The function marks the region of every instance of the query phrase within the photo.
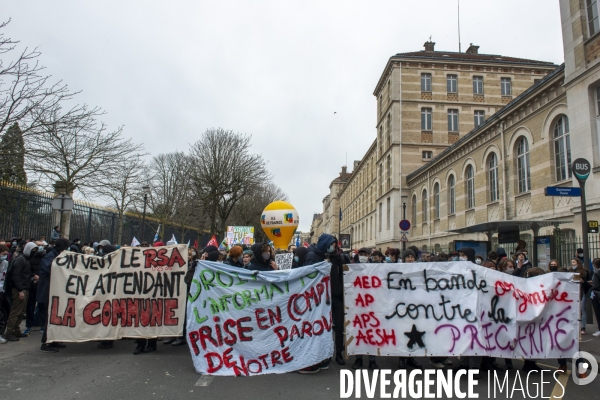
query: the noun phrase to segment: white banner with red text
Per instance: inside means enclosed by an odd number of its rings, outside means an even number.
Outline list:
[[[200,261],[196,267],[188,299],[187,339],[196,371],[203,374],[238,376],[291,372],[316,364],[333,355],[331,301],[329,277],[331,265],[325,262],[301,268],[266,272],[252,271],[207,261]]]
[[[524,279],[462,261],[452,262],[381,264],[351,264],[344,274],[346,317],[346,348],[349,355],[363,354],[389,356],[456,356],[483,355],[507,358],[570,358],[578,349],[579,282],[572,281],[573,273],[553,273]]]
[[[151,248],[125,247],[102,257],[63,251],[53,262],[51,272],[48,324],[48,341],[79,342],[98,340],[116,340],[124,337],[133,338],[182,337],[185,317],[186,287],[183,279],[188,267],[187,244]]]

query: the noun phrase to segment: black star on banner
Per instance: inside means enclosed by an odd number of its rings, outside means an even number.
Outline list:
[[[405,335],[410,339],[407,345],[409,349],[412,349],[416,343],[420,348],[424,348],[425,346],[423,341],[422,338],[425,333],[426,332],[422,332],[418,331],[415,324],[413,324],[412,329],[410,332],[404,332]]]

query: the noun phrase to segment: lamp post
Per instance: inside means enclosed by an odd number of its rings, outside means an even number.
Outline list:
[[[142,224],[141,237],[141,241],[144,241],[145,229],[145,220],[147,204],[148,195],[150,192],[150,186],[147,185],[142,187],[142,189],[144,193],[144,204],[143,209]]]
[[[401,196],[403,207],[403,215],[402,219],[405,220],[406,218],[406,203],[408,196]],[[402,247],[403,253],[406,249],[406,242],[402,242]]]

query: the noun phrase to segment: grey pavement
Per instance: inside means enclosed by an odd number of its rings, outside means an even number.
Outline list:
[[[295,373],[249,377],[215,377],[198,375],[194,370],[187,346],[175,347],[158,342],[158,351],[148,354],[132,355],[135,344],[133,340],[119,340],[111,350],[99,350],[96,343],[67,344],[67,348],[53,354],[39,352],[41,333],[35,330],[30,337],[0,345],[0,399],[176,399],[241,399],[247,400],[272,399],[338,399],[340,395],[340,367],[333,361],[329,369],[313,375],[303,375]],[[576,386],[569,377],[564,399],[596,399],[600,390],[600,377],[589,386]],[[582,338],[581,349],[591,352],[600,360],[600,339],[588,334]],[[477,390],[481,398],[488,398],[487,372],[483,372]],[[377,361],[380,367],[395,370],[397,359],[380,357]],[[535,387],[530,383],[531,397],[515,392],[513,399],[533,398]],[[544,396],[549,397],[555,385],[553,380],[544,386]],[[556,360],[540,360],[539,363],[553,367],[557,366]],[[514,369],[508,373],[511,384],[516,373]],[[428,360],[420,357],[419,362],[426,368]],[[515,367],[520,368],[522,362],[515,360]],[[375,397],[380,399],[378,387]],[[363,389],[361,398],[367,398]],[[351,356],[346,367],[354,360]],[[495,398],[507,398],[499,394]]]

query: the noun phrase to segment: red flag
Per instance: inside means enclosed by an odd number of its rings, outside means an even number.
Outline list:
[[[216,235],[213,235],[211,239],[207,244],[207,246],[214,246],[218,247],[219,245],[217,241]]]
[[[197,249],[198,247],[198,242],[197,238],[194,242],[193,247]]]
[[[308,248],[310,246],[309,243],[308,244],[305,240],[303,243],[303,247]]]

